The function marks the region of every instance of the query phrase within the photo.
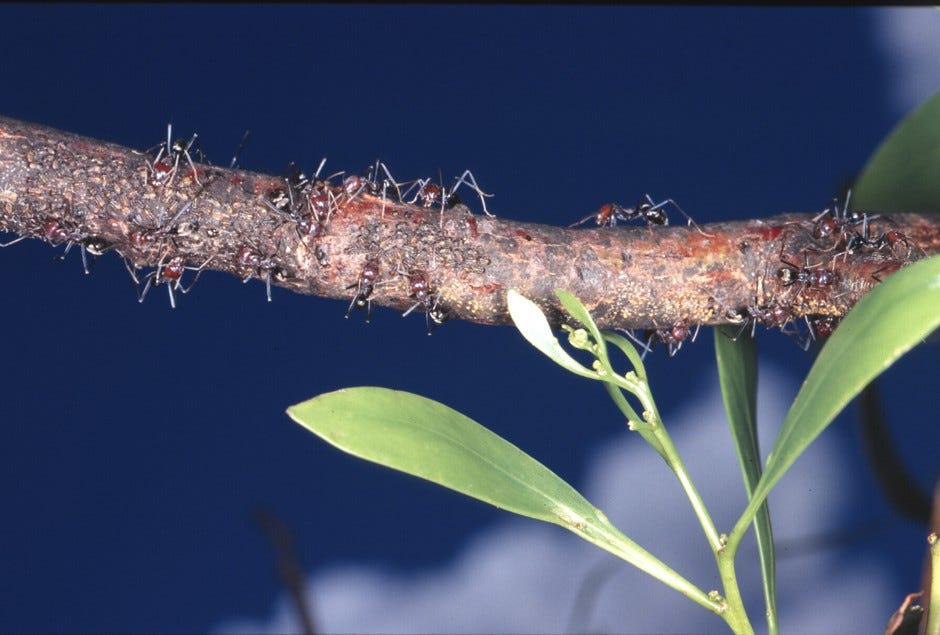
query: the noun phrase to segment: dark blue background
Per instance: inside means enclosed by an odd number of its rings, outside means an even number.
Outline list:
[[[400,179],[473,171],[500,217],[566,225],[608,201],[632,202],[642,193],[674,198],[700,222],[822,209],[900,116],[889,107],[887,62],[874,45],[873,10],[558,7],[193,7],[145,5],[2,7],[0,113],[143,149],[162,140],[168,119],[181,136],[196,130],[211,161],[225,163],[246,127],[253,133],[240,162],[247,169],[279,174],[290,160],[309,169],[327,155],[327,169],[360,172],[379,155]],[[276,291],[267,305],[262,286],[209,272],[174,312],[160,292],[140,306],[118,257],[109,254],[85,277],[75,253],[63,264],[38,240],[0,251],[2,357],[0,471],[0,631],[195,632],[234,614],[263,616],[280,590],[270,546],[251,518],[256,506],[271,508],[291,527],[306,570],[354,558],[412,568],[453,556],[470,534],[502,517],[497,510],[338,453],[284,416],[287,405],[339,387],[374,384],[414,391],[442,401],[490,426],[578,485],[589,450],[621,432],[619,417],[596,387],[566,375],[529,348],[514,330],[451,322],[428,338],[421,315],[406,320],[379,308],[371,324],[342,319],[346,303]],[[890,413],[925,486],[938,474],[918,426],[935,427],[930,401],[937,350],[928,347],[889,376]],[[712,367],[711,336],[705,333],[674,360],[657,353],[648,364],[665,417]],[[901,597],[919,584],[922,531],[916,525],[897,520],[855,549],[884,550]],[[857,517],[845,519],[846,528],[889,513],[858,457]],[[763,352],[800,375],[812,361],[781,335],[761,336]],[[826,433],[857,445],[849,418]]]

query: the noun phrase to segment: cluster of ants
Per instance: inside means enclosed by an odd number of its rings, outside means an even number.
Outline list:
[[[444,212],[462,202],[456,192],[463,184],[474,191],[480,199],[484,214],[492,216],[486,206],[485,197],[491,197],[478,186],[472,172],[467,170],[447,187],[428,178],[404,182],[396,181],[387,166],[378,160],[364,175],[349,175],[343,179],[336,195],[330,181],[344,173],[337,173],[320,180],[320,174],[325,163],[325,158],[310,179],[291,162],[283,178],[283,185],[267,191],[261,200],[266,207],[294,226],[301,241],[320,237],[327,233],[331,216],[362,193],[382,199],[382,218],[389,203],[413,205],[429,209],[440,208],[442,228]],[[405,317],[423,306],[429,335],[449,317],[442,305],[440,292],[434,293],[425,270],[404,271],[396,267],[392,277],[403,276],[408,280],[410,297],[416,302],[401,315]],[[356,281],[345,288],[354,292],[345,315],[347,319],[355,309],[365,311],[365,322],[371,321],[374,295],[380,283],[381,264],[378,258],[368,257],[360,270]],[[322,267],[327,264],[326,256],[318,246],[313,250]]]
[[[836,201],[813,218],[809,229],[803,222],[791,224],[807,232],[816,246],[803,251],[803,264],[798,264],[780,254],[780,267],[773,273],[780,291],[769,304],[758,301],[747,307],[723,310],[727,320],[741,325],[737,338],[749,328],[752,337],[758,323],[788,333],[806,350],[814,340],[828,337],[838,325],[839,317],[819,315],[804,317],[806,332],[788,306],[802,293],[827,291],[840,279],[835,267],[837,260],[862,253],[879,253],[890,261],[884,269],[909,261],[918,247],[897,229],[874,233],[870,222],[880,216],[848,210],[849,195],[841,208]],[[330,261],[315,240],[327,234],[331,217],[362,193],[382,199],[382,217],[389,202],[440,210],[443,228],[444,211],[461,203],[456,191],[463,185],[475,191],[487,216],[486,196],[468,169],[446,188],[441,180],[421,179],[398,183],[384,163],[377,161],[362,176],[353,174],[333,183],[343,172],[320,178],[326,159],[322,160],[312,177],[308,177],[292,162],[278,185],[259,196],[259,203],[282,220],[282,225],[291,225],[304,245],[313,240],[313,252],[322,267]],[[196,231],[199,227],[182,219],[198,197],[220,173],[204,168],[202,182],[193,155],[208,165],[199,147],[197,133],[188,139],[172,140],[172,126],[168,124],[166,140],[146,151],[146,180],[154,188],[168,188],[182,171],[200,188],[168,221],[157,228],[134,230],[129,237],[130,246],[138,251],[149,250],[155,245],[171,243]],[[138,300],[142,303],[151,288],[165,285],[172,308],[176,307],[176,292],[188,293],[215,255],[193,267],[177,249],[167,249],[153,270],[140,277],[128,256],[121,254],[136,289]],[[667,205],[679,211],[691,226],[696,224],[672,198],[657,202],[648,194],[633,208],[610,202],[569,226],[576,227],[591,221],[604,228],[642,218],[649,226],[668,226]],[[113,247],[105,241],[57,219],[46,219],[42,226],[0,246],[7,247],[35,233],[54,246],[65,245],[61,260],[77,245],[87,274],[95,258]],[[416,302],[402,314],[404,318],[419,308],[424,309],[428,334],[449,318],[440,291],[435,292],[427,271],[387,267],[390,283],[400,275],[407,279],[410,297]],[[257,277],[265,282],[267,300],[271,302],[271,280],[287,280],[290,274],[276,262],[276,254],[265,254],[254,245],[242,245],[232,257],[245,282]],[[345,315],[347,319],[355,310],[364,310],[366,323],[371,320],[374,297],[381,278],[382,262],[373,256],[366,259],[355,281],[347,287],[353,294]],[[639,337],[630,330],[626,333],[643,348],[643,357],[658,343],[664,344],[670,357],[675,355],[686,341],[695,341],[700,327],[680,321],[667,328],[646,329]],[[247,130],[227,167],[234,169],[248,136]],[[828,268],[824,259],[811,265],[809,251],[832,258]],[[195,273],[188,286],[181,283],[186,270]]]
[[[887,264],[872,275],[879,282],[877,273],[909,262],[915,251],[924,252],[899,230],[887,230],[875,236],[870,221],[880,218],[880,215],[849,210],[850,191],[841,207],[837,200],[811,219],[810,235],[816,246],[803,251],[803,265],[797,264],[780,253],[780,267],[775,270],[774,277],[783,292],[778,299],[767,304],[757,303],[738,309],[724,309],[725,319],[742,326],[733,339],[738,338],[749,329],[753,338],[757,324],[779,329],[790,336],[805,351],[815,342],[827,338],[834,332],[841,318],[827,315],[804,315],[805,331],[800,328],[801,323],[789,307],[803,292],[829,291],[840,280],[835,265],[838,258],[845,259],[856,254],[877,253],[885,257]],[[605,204],[598,211],[584,217],[569,227],[575,227],[593,220],[597,226],[612,227],[620,223],[642,218],[650,225],[668,226],[667,204],[673,206],[685,216],[690,226],[695,222],[672,199],[656,202],[647,194],[635,207],[627,207],[614,203]],[[674,356],[686,341],[695,341],[701,326],[680,321],[667,328],[645,329],[640,336],[629,330],[623,331],[643,349],[642,358],[658,343],[664,344],[670,357]],[[825,259],[810,265],[809,251],[821,254],[831,254],[831,265],[825,268]],[[806,229],[802,223],[792,223],[797,227]]]
[[[463,185],[472,189],[480,199],[484,214],[491,216],[484,199],[491,196],[479,187],[473,174],[468,169],[448,187],[429,178],[398,183],[384,163],[377,161],[362,176],[340,172],[320,178],[327,159],[323,159],[312,177],[308,177],[291,162],[280,184],[259,196],[259,203],[294,228],[303,245],[327,233],[331,217],[362,193],[382,198],[382,217],[389,203],[440,209],[443,227],[443,211],[462,203],[456,191]],[[173,140],[172,124],[167,124],[166,140],[145,151],[146,181],[150,187],[164,189],[170,187],[177,178],[188,178],[200,188],[168,221],[156,228],[139,228],[129,235],[130,248],[139,251],[151,251],[155,245],[167,245],[166,250],[154,268],[143,276],[127,255],[121,254],[125,266],[134,283],[138,301],[143,302],[152,287],[166,286],[171,307],[175,309],[177,293],[189,293],[199,278],[201,273],[217,256],[212,256],[196,266],[188,264],[185,256],[179,252],[175,239],[191,235],[199,229],[195,223],[185,222],[184,217],[196,200],[221,173],[197,167],[197,163],[209,165],[198,143],[198,134]],[[80,249],[84,272],[89,274],[96,258],[115,246],[64,221],[49,218],[38,231],[23,231],[21,236],[0,246],[7,247],[37,233],[53,246],[65,245],[65,251],[56,258],[63,259],[76,244]],[[289,273],[276,262],[276,254],[265,254],[255,244],[241,246],[232,256],[236,268],[244,274],[243,283],[255,278],[264,280],[267,300],[271,302],[271,280],[288,280]],[[392,276],[405,276],[415,303],[402,314],[404,318],[423,306],[429,334],[449,317],[442,306],[440,292],[434,293],[425,271],[396,271]],[[356,309],[365,310],[367,323],[371,320],[373,296],[378,285],[380,269],[378,259],[368,258],[357,279],[346,288],[354,293],[346,313],[347,318]],[[227,167],[233,170],[249,134],[247,130]],[[328,266],[330,260],[318,244],[314,244],[314,253],[321,266]],[[184,286],[183,278],[186,271],[195,272],[192,280]],[[207,229],[209,235],[219,230]]]

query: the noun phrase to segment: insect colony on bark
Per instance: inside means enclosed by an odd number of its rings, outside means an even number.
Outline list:
[[[119,253],[136,287],[141,303],[151,287],[166,285],[171,307],[176,306],[176,292],[188,293],[216,255],[192,265],[184,245],[201,231],[197,222],[184,220],[203,193],[224,174],[206,161],[195,132],[191,137],[173,140],[171,123],[167,125],[166,140],[144,152],[145,182],[158,194],[177,199],[181,187],[197,187],[169,219],[149,228],[138,220],[123,250],[80,227],[81,214],[69,209],[64,219],[51,216],[0,247],[8,247],[34,234],[54,246],[66,245],[60,260],[75,246],[80,248],[84,272],[89,273],[94,258],[112,249]],[[790,230],[806,232],[811,245],[794,254],[779,253],[779,264],[768,277],[776,287],[769,300],[757,298],[750,305],[724,310],[726,320],[742,325],[737,337],[749,330],[752,337],[758,323],[791,335],[807,348],[813,340],[830,336],[840,318],[811,314],[798,321],[790,306],[803,295],[830,293],[841,280],[836,265],[858,254],[876,254],[886,264],[871,276],[880,281],[878,273],[902,266],[923,250],[899,230],[883,226],[875,232],[873,221],[890,224],[891,218],[849,210],[848,195],[841,207],[836,200],[808,222],[788,223]],[[444,228],[444,212],[461,203],[457,192],[462,185],[477,195],[485,215],[492,216],[485,203],[488,196],[468,169],[446,186],[440,176],[436,182],[429,178],[397,182],[386,165],[378,160],[361,175],[338,172],[320,177],[326,162],[323,158],[310,178],[292,162],[277,183],[257,196],[262,209],[276,216],[275,234],[284,225],[293,229],[301,245],[312,253],[320,267],[329,267],[331,260],[321,239],[329,233],[330,220],[364,195],[382,199],[381,219],[392,205],[440,211],[439,238]],[[397,282],[404,285],[413,304],[402,313],[404,318],[419,309],[424,310],[428,334],[449,317],[443,292],[431,283],[435,264],[453,267],[467,260],[485,259],[478,247],[454,255],[447,246],[432,250],[421,241],[436,239],[430,229],[427,237],[417,237],[428,255],[423,262],[409,252],[397,253],[397,259],[369,248],[362,250],[363,262],[355,279],[345,288],[353,293],[345,315],[361,309],[370,322],[377,288]],[[697,229],[693,219],[670,197],[657,203],[648,193],[633,208],[610,202],[569,226],[576,227],[592,221],[601,228],[614,228],[619,223],[642,219],[650,226],[669,226],[668,207],[676,209]],[[230,256],[230,265],[246,282],[255,277],[264,281],[267,301],[271,301],[271,281],[289,281],[290,273],[278,261],[281,243],[269,252],[255,243],[242,243]],[[629,334],[642,348],[644,356],[658,343],[664,344],[670,358],[688,341],[695,341],[700,325],[685,319],[664,327],[649,328],[639,337]],[[133,257],[160,254],[157,264],[141,277]],[[227,167],[234,169],[248,135],[247,131]],[[471,216],[465,223],[477,237],[477,221]],[[186,271],[196,272],[188,286],[182,283]],[[205,228],[206,236],[216,236],[219,228]]]

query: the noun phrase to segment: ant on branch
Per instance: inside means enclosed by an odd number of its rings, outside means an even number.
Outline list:
[[[406,274],[408,278],[410,287],[410,295],[418,301],[402,314],[403,319],[420,306],[424,307],[426,316],[427,332],[429,337],[437,325],[443,324],[449,317],[445,310],[440,306],[441,294],[432,295],[430,285],[425,274],[421,272]]]
[[[272,302],[271,289],[271,280],[272,276],[279,281],[285,281],[288,277],[287,273],[277,265],[274,259],[276,254],[263,255],[256,249],[250,246],[244,245],[235,253],[235,261],[240,269],[250,271],[241,282],[246,283],[254,277],[264,278],[266,288],[266,297],[268,302]]]
[[[846,194],[846,198],[840,210],[837,198],[833,200],[832,205],[826,208],[812,219],[813,224],[812,237],[817,240],[826,240],[835,235],[836,239],[830,250],[835,249],[846,239],[846,227],[862,224],[870,217],[866,214],[855,211],[849,212],[848,207],[851,196],[851,189]],[[876,215],[869,218],[878,218]]]
[[[830,337],[841,321],[841,317],[831,316],[820,316],[807,317],[806,321],[813,339],[824,339]]]
[[[65,244],[64,251],[55,258],[63,261],[74,245],[79,245],[83,269],[86,275],[90,273],[94,260],[89,262],[87,254],[91,254],[95,258],[110,250],[112,245],[100,237],[89,235],[85,232],[65,222],[48,217],[43,223],[41,230],[42,238],[54,247]],[[3,245],[4,246],[12,245],[25,237],[24,236]],[[71,198],[66,200],[71,215],[72,203]]]
[[[360,271],[357,282],[347,287],[347,289],[356,288],[356,293],[350,303],[345,316],[348,319],[353,309],[366,310],[366,323],[370,323],[372,312],[372,304],[371,297],[373,293],[376,280],[379,274],[379,266],[377,261],[369,259]]]
[[[319,175],[326,161],[325,157],[311,179],[301,172],[293,162],[289,164],[287,174],[284,178],[286,188],[276,188],[269,191],[261,198],[262,203],[276,213],[293,222],[300,238],[319,236],[325,233],[331,214],[336,208],[335,198],[330,190],[324,188],[326,181],[319,180]]]
[[[475,191],[480,199],[483,211],[488,216],[493,217],[486,207],[485,197],[491,197],[495,195],[485,193],[478,185],[471,171],[466,169],[461,176],[455,179],[451,186],[446,188],[441,184],[433,183],[430,178],[418,179],[412,183],[401,196],[407,196],[413,188],[417,187],[417,191],[414,197],[407,204],[415,204],[420,200],[421,207],[430,208],[440,205],[442,217],[441,222],[443,226],[443,212],[462,202],[456,193],[461,185],[465,185]],[[439,172],[439,183],[443,180]]]
[[[365,184],[367,192],[371,195],[377,197],[381,191],[383,205],[380,217],[384,218],[387,201],[387,195],[390,191],[394,193],[398,202],[401,203],[402,199],[401,187],[394,179],[386,165],[377,159],[374,165],[367,172],[365,179]],[[381,180],[381,189],[379,186],[379,174],[380,170],[386,175]]]
[[[650,225],[668,226],[669,222],[665,207],[670,204],[682,213],[686,218],[689,226],[695,224],[691,217],[671,198],[655,203],[649,194],[645,194],[644,199],[634,207],[625,207],[616,203],[607,203],[598,210],[569,225],[569,228],[577,227],[593,219],[595,224],[602,227],[614,227],[619,222],[628,222],[642,217]]]
[[[676,355],[686,340],[693,342],[696,340],[701,325],[697,324],[693,330],[685,322],[675,322],[671,328],[646,329],[643,334],[643,339],[638,339],[632,331],[626,330],[625,334],[643,349],[641,359],[645,360],[646,355],[652,350],[657,342],[661,342],[667,346],[667,351],[669,358]]]
[[[800,287],[796,294],[798,295],[808,288],[821,290],[830,287],[838,281],[839,277],[833,269],[815,269],[823,264],[809,265],[808,255],[804,252],[804,266],[801,267],[783,258],[782,249],[780,260],[784,265],[776,271],[775,275],[780,284],[785,287],[789,287],[800,282]]]
[[[867,217],[862,220],[862,230],[853,233],[845,243],[843,251],[833,257],[833,262],[840,254],[844,259],[849,255],[869,249],[875,252],[882,252],[886,249],[890,248],[892,256],[905,261],[909,260],[915,248],[919,249],[926,256],[925,251],[914,243],[903,233],[897,230],[888,230],[876,238],[872,237]],[[898,245],[906,246],[906,252],[903,257],[898,254],[897,249]]]
[[[180,291],[185,295],[194,287],[204,269],[213,260],[214,256],[210,257],[197,267],[187,265],[183,256],[177,255],[166,260],[168,254],[163,254],[155,269],[146,275],[143,290],[138,292],[138,303],[143,302],[150,288],[165,284],[168,292],[171,308],[176,309],[175,291]],[[196,275],[188,286],[182,286],[182,277],[186,270],[195,271]],[[127,264],[125,259],[125,265],[139,291],[139,282],[135,274]]]
[[[155,186],[166,186],[170,184],[178,171],[181,161],[185,159],[189,166],[194,180],[197,184],[201,184],[198,178],[198,174],[190,152],[197,142],[198,134],[194,133],[188,141],[181,139],[172,142],[172,123],[167,124],[167,140],[147,150],[147,154],[158,148],[158,152],[152,161],[147,162],[147,166],[150,173],[150,183]],[[202,151],[197,145],[196,150],[202,158]]]

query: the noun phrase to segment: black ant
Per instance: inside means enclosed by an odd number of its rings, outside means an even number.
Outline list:
[[[366,311],[366,323],[369,323],[372,315],[372,304],[371,297],[373,293],[375,282],[379,274],[379,266],[377,261],[373,260],[368,260],[360,271],[358,281],[346,288],[349,289],[356,288],[356,293],[349,305],[345,316],[347,319],[354,308]]]
[[[688,224],[693,224],[691,217],[672,199],[666,199],[656,204],[649,194],[644,194],[645,201],[642,201],[634,207],[625,207],[616,203],[607,203],[598,210],[569,225],[569,227],[575,227],[583,224],[593,219],[598,226],[614,227],[619,222],[628,222],[642,217],[648,224],[653,225],[667,226],[669,224],[665,206],[670,204],[680,211],[688,220]]]
[[[263,277],[266,287],[266,297],[268,302],[272,302],[271,289],[271,281],[272,275],[277,280],[282,281],[287,279],[287,273],[274,262],[275,254],[265,256],[255,249],[249,246],[241,246],[235,255],[235,260],[240,269],[250,271],[241,282],[246,283],[254,277]]]
[[[449,317],[445,310],[440,306],[441,294],[440,292],[432,296],[429,283],[425,275],[419,272],[408,275],[411,296],[418,301],[401,315],[405,318],[420,306],[424,306],[425,310],[428,336],[432,334],[437,325],[443,324]],[[435,327],[431,326],[433,321]]]
[[[199,266],[195,267],[186,265],[184,257],[179,255],[175,256],[166,261],[166,253],[160,260],[154,270],[146,275],[143,290],[138,292],[138,302],[143,302],[150,288],[165,284],[168,292],[171,308],[176,309],[175,291],[179,290],[184,294],[188,293],[195,285],[206,266],[213,260],[214,256],[211,256]],[[183,287],[181,281],[186,270],[196,271],[196,275],[188,286]],[[139,289],[139,281],[125,259],[125,266]]]
[[[190,152],[197,140],[199,134],[195,133],[188,141],[181,139],[172,142],[172,123],[167,124],[167,140],[158,144],[159,150],[153,160],[147,163],[151,183],[155,186],[164,186],[170,184],[178,171],[181,160],[185,159],[191,169],[193,178],[197,184],[201,184],[198,178],[197,171]]]
[[[823,289],[831,286],[837,282],[839,276],[833,269],[813,269],[820,264],[809,266],[808,257],[804,252],[804,266],[801,267],[783,258],[781,253],[781,262],[785,265],[776,271],[776,277],[782,286],[789,287],[797,283],[802,285],[797,295],[807,288]]]

